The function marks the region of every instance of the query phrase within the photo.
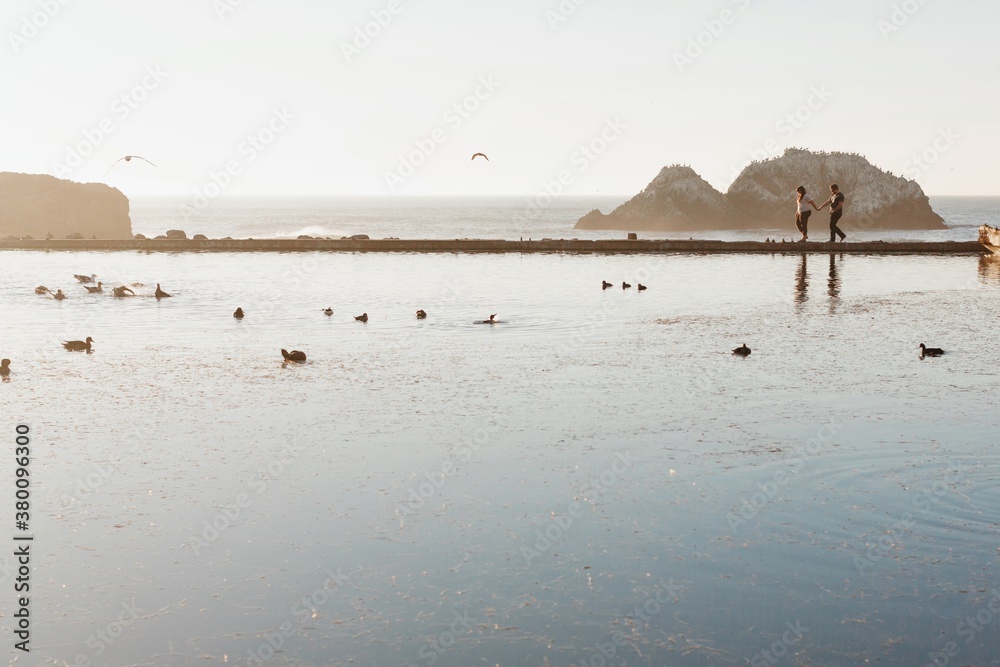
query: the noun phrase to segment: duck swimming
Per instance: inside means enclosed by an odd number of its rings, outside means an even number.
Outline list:
[[[416,311],[416,318],[419,319],[424,319],[427,317],[427,313],[423,310],[421,309]]]
[[[643,291],[649,288],[648,287],[641,284],[638,284],[637,288],[639,292],[640,291]]]
[[[12,360],[9,359],[5,358],[0,361],[0,377],[6,378],[10,375],[10,370],[9,366]]]
[[[613,286],[613,284],[607,281],[602,281],[602,290],[605,290]]]
[[[622,288],[624,289],[628,289],[632,287],[631,284],[626,283],[628,282],[623,282],[622,284]]]
[[[120,286],[113,289],[113,295],[116,297],[122,298],[135,295],[134,291],[128,287],[124,286]]]
[[[66,298],[66,296],[62,291],[61,289],[58,289],[56,293],[52,294],[53,298],[60,301]]]
[[[490,314],[489,319],[481,321],[481,323],[486,324],[496,324],[499,322],[494,319],[496,318],[496,314]]]
[[[159,283],[158,283],[154,294],[155,298],[159,299],[164,298],[168,298],[172,297],[172,295],[162,290]]]
[[[330,307],[326,307],[322,312],[327,316],[332,316],[334,313],[333,309]]]
[[[367,313],[363,313],[363,314],[359,316],[355,316],[355,320],[358,321],[362,322],[366,322],[368,321],[368,317]]]
[[[90,293],[103,293],[102,282],[98,282],[96,286],[92,286],[84,285],[85,289]]]
[[[49,293],[50,293],[50,289],[44,286],[39,286],[35,288],[35,294],[43,295]]]
[[[67,341],[62,343],[64,348],[70,351],[85,351],[90,352],[92,342],[94,342],[92,338],[88,336],[85,341]]]
[[[285,361],[296,362],[306,362],[306,353],[296,350],[289,352],[282,348],[281,351],[283,357]]]
[[[234,313],[233,312],[233,317],[237,319],[243,319],[244,317],[244,313],[241,307],[238,307]]]
[[[744,344],[739,347],[734,349],[732,353],[739,356],[744,357],[748,357],[751,353],[751,349]]]
[[[919,346],[921,350],[921,358],[926,357],[936,357],[941,356],[945,353],[943,349],[939,348],[927,348],[923,342]]]

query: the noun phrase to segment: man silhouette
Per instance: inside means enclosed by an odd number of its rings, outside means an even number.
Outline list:
[[[830,216],[830,243],[835,242],[838,236],[842,242],[846,238],[846,234],[838,227],[838,223],[843,214],[843,208],[845,201],[845,196],[841,193],[837,184],[830,185],[831,197],[819,207],[820,211],[828,205],[831,205]]]

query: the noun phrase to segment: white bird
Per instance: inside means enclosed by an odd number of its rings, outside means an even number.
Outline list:
[[[138,158],[146,162],[155,167],[158,166],[147,159],[137,155],[126,155],[119,159],[114,162],[106,173],[106,176],[117,163],[123,160],[129,162],[134,158]]]

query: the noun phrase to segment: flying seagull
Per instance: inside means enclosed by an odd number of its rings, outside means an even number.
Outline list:
[[[475,158],[480,156],[484,158],[489,162],[489,158],[484,153],[478,152],[473,155],[471,159],[474,160]]]
[[[147,159],[137,155],[127,155],[120,158],[113,163],[106,174],[110,173],[111,169],[119,162],[123,160],[129,162],[134,158],[138,158],[146,162],[155,167],[158,166]]]

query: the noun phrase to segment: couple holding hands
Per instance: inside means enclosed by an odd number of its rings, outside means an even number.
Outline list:
[[[818,211],[827,206],[831,206],[830,215],[830,242],[834,242],[839,237],[842,242],[846,235],[837,225],[843,214],[843,209],[845,198],[838,185],[834,184],[830,186],[831,197],[820,206],[816,205],[814,199],[808,195],[805,187],[800,185],[796,190],[798,194],[797,199],[796,227],[803,235],[799,242],[803,242],[808,239],[807,228],[808,220],[812,212],[809,208],[809,204]]]

